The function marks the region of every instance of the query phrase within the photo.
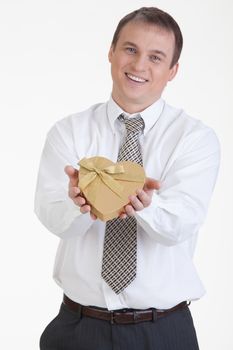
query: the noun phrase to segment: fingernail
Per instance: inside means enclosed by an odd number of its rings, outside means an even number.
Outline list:
[[[131,201],[135,199],[133,198],[137,198],[135,197],[137,196],[131,195],[127,198]]]

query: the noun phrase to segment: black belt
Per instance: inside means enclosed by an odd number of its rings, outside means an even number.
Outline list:
[[[169,309],[160,310],[152,308],[144,310],[125,309],[110,311],[106,309],[98,308],[91,306],[84,306],[80,304],[75,302],[64,295],[63,299],[63,303],[71,310],[80,314],[80,316],[85,316],[89,317],[103,320],[108,321],[112,323],[122,324],[126,324],[142,322],[147,321],[154,321],[158,318],[163,317],[173,312],[186,307],[190,304],[185,301],[180,303],[177,305]]]

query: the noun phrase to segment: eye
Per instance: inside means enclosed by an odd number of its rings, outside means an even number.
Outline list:
[[[136,53],[136,49],[132,47],[126,47],[125,51],[126,49],[126,53],[127,51],[129,54],[133,54]]]
[[[151,61],[154,62],[160,62],[161,60],[161,58],[159,56],[155,55],[151,55],[150,58]]]

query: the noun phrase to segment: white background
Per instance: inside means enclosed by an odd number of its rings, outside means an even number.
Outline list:
[[[32,350],[37,349],[40,335],[46,325],[57,313],[61,300],[62,292],[52,279],[52,271],[58,239],[40,224],[33,212],[33,200],[40,156],[47,131],[59,119],[109,98],[111,90],[110,68],[107,59],[107,52],[117,23],[125,14],[141,6],[157,6],[169,12],[179,23],[184,35],[184,47],[178,76],[166,89],[164,96],[169,103],[185,109],[188,113],[214,128],[220,140],[222,151],[222,162],[217,184],[212,200],[205,225],[201,229],[195,257],[196,266],[208,292],[201,300],[191,305],[201,350],[233,350],[232,319],[233,312],[232,257],[233,230],[232,181],[233,176],[232,167],[233,140],[232,131],[232,100],[233,61],[232,32],[233,1],[229,0],[175,0],[152,1],[100,0],[96,1],[60,0],[19,0],[0,0],[0,49],[1,53],[0,72],[0,116],[1,204],[0,286],[1,314],[0,348],[5,350],[12,349]]]

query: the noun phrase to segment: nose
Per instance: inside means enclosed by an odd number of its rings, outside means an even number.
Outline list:
[[[134,59],[132,62],[132,66],[135,71],[142,72],[146,71],[147,65],[146,57],[142,55],[136,55],[135,54]]]

